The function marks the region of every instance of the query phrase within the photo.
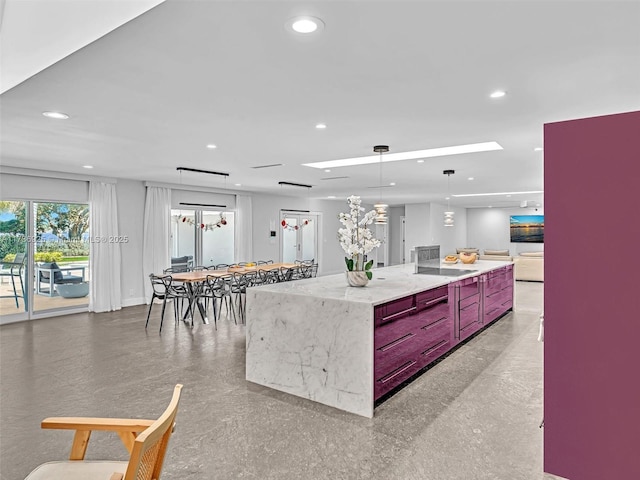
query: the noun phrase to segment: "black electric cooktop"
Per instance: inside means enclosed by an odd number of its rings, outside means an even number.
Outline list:
[[[431,267],[425,267],[417,266],[417,274],[429,275],[444,276],[460,276],[472,273],[476,273],[476,270],[460,269],[447,268]]]

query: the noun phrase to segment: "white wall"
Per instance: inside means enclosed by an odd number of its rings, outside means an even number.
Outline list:
[[[440,245],[441,256],[454,253],[456,248],[466,246],[467,242],[466,209],[451,207],[454,212],[454,227],[444,227],[444,212],[448,208],[444,205],[433,203],[426,203],[422,204],[405,204],[405,227],[406,233],[405,254],[406,262],[410,262],[410,251],[416,246]]]
[[[128,306],[144,303],[144,283],[142,260],[143,228],[144,209],[146,189],[142,181],[120,179],[116,184],[119,235],[128,237],[128,242],[121,244],[121,256],[122,260],[121,271],[121,284],[122,306]]]
[[[411,261],[410,251],[417,246],[431,245],[430,236],[430,223],[431,211],[428,203],[422,204],[405,204],[405,259],[407,263]]]
[[[450,254],[454,254],[457,248],[462,248],[467,246],[467,209],[463,208],[449,207],[436,203],[430,203],[430,242],[424,245],[440,245],[440,253],[441,257]],[[444,211],[454,211],[454,227],[448,227],[444,226]]]
[[[508,249],[511,255],[516,255],[522,252],[529,251],[544,251],[544,244],[536,243],[511,243],[509,228],[511,215],[543,215],[544,211],[540,207],[536,210],[532,208],[483,208],[481,209],[468,209],[467,216],[468,242],[468,246],[479,248],[481,253],[486,249]]]
[[[388,211],[388,227],[389,249],[389,265],[403,264],[402,224],[402,217],[405,216],[405,209],[404,205],[399,207],[390,207]]]
[[[282,227],[280,225],[280,210],[308,210],[312,213],[320,213],[318,229],[319,233],[319,275],[325,275],[344,271],[344,254],[337,239],[337,231],[340,226],[338,215],[342,211],[346,212],[348,209],[346,201],[320,200],[314,200],[305,198],[256,194],[252,194],[253,222],[253,255],[255,259],[272,259],[277,262],[280,257],[279,244]],[[272,221],[275,226],[276,237],[270,237],[271,225]]]

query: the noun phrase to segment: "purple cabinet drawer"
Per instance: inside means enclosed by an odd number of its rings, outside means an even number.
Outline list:
[[[412,359],[404,362],[397,366],[396,368],[381,376],[376,376],[374,384],[374,399],[376,400],[396,387],[416,373],[421,369],[418,359]]]
[[[451,340],[450,336],[447,336],[436,339],[434,339],[432,343],[423,350],[420,354],[419,363],[421,369],[436,360],[441,356],[451,349]]]
[[[437,304],[441,302],[447,302],[448,298],[449,290],[447,285],[439,287],[427,291],[416,294],[416,307],[418,311],[423,310]]]
[[[408,296],[376,307],[374,312],[375,318],[375,327],[392,321],[397,320],[415,313],[416,309],[415,304],[415,296]]]
[[[479,323],[480,319],[480,299],[479,295],[475,295],[475,296],[467,298],[461,301],[459,305],[459,327],[461,331],[467,328],[474,323]]]
[[[471,296],[479,294],[480,290],[479,289],[480,284],[479,281],[479,277],[472,277],[458,282],[459,291],[458,298],[461,300]]]

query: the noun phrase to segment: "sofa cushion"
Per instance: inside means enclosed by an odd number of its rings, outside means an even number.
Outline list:
[[[544,257],[544,252],[523,252],[518,255],[525,257]]]
[[[484,255],[492,255],[505,256],[509,256],[509,251],[508,249],[504,250],[489,250],[485,249],[484,251]]]
[[[474,248],[466,247],[464,248],[457,248],[456,251],[459,254],[464,252],[465,253],[474,253],[478,254],[480,253],[478,248]]]

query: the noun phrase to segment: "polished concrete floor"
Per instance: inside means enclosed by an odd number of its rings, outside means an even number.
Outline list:
[[[182,323],[176,326],[168,315],[162,335],[158,335],[160,306],[155,306],[149,330],[144,329],[146,306],[132,307],[110,314],[79,314],[0,326],[0,421],[0,479],[5,480],[23,479],[38,463],[67,457],[73,433],[39,429],[39,421],[46,416],[105,416],[155,418],[165,408],[175,382],[185,384],[175,432],[166,459],[163,479],[388,479],[417,480],[480,479],[529,480],[555,477],[542,474],[542,344],[537,342],[538,318],[542,308],[543,283],[516,282],[516,309],[467,343],[376,409],[374,419],[367,419],[249,383],[244,380],[245,327],[224,320],[215,327],[198,323],[193,330]],[[90,442],[87,458],[127,458],[117,437],[96,432]]]

